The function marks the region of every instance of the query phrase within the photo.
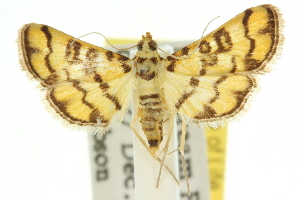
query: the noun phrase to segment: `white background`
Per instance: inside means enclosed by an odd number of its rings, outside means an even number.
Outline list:
[[[266,200],[299,199],[300,163],[300,131],[298,126],[300,122],[299,96],[300,77],[299,51],[300,43],[299,37],[300,31],[299,24],[300,16],[297,1],[278,0],[268,1],[221,1],[211,0],[207,1],[195,0],[165,1],[161,0],[137,1],[97,0],[71,1],[53,0],[49,1],[7,0],[0,0],[0,92],[1,97],[0,110],[0,199],[8,200],[29,199],[92,199],[91,191],[87,139],[86,133],[73,131],[65,128],[46,111],[40,99],[40,92],[34,88],[38,83],[28,80],[19,67],[16,41],[18,29],[24,24],[32,22],[46,24],[74,36],[80,36],[93,31],[100,32],[109,37],[128,38],[138,38],[147,31],[151,31],[155,39],[184,40],[195,40],[200,37],[204,28],[209,21],[217,16],[221,16],[210,25],[209,32],[247,8],[270,2],[280,8],[286,21],[285,34],[286,40],[281,58],[274,66],[272,72],[262,77],[261,85],[262,89],[254,100],[248,113],[239,121],[231,124],[228,139],[226,186],[225,196],[226,200]],[[99,36],[89,36],[84,39],[101,47],[103,39]]]

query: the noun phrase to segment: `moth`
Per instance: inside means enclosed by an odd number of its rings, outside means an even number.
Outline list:
[[[136,45],[138,51],[133,59],[90,44],[68,35],[49,26],[40,24],[27,24],[22,27],[19,34],[19,45],[22,68],[32,77],[38,80],[46,93],[46,98],[49,104],[58,115],[69,123],[85,127],[91,127],[103,133],[107,130],[114,121],[121,122],[130,103],[132,90],[136,88],[137,92],[138,111],[132,123],[139,121],[147,138],[145,145],[151,155],[155,156],[160,144],[167,134],[163,134],[164,116],[167,112],[174,118],[179,117],[186,124],[192,121],[200,126],[206,126],[217,127],[241,114],[247,104],[248,99],[258,86],[257,76],[269,71],[268,63],[272,63],[278,56],[283,42],[282,28],[283,24],[279,11],[274,5],[261,5],[246,10],[201,39],[168,56],[164,60],[160,55],[157,43],[148,31]],[[168,147],[164,147],[164,158],[167,153]],[[183,155],[183,145],[180,149]],[[172,133],[167,133],[169,138]]]

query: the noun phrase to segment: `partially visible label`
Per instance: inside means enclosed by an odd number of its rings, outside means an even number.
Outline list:
[[[91,173],[92,178],[93,200],[110,200],[114,199],[119,200],[134,200],[134,176],[133,153],[133,144],[132,146],[133,134],[129,125],[131,121],[131,114],[127,113],[121,126],[110,130],[103,136],[92,135],[91,132],[88,136],[90,147]]]
[[[213,129],[213,128],[205,130],[208,150],[209,167],[211,194],[211,200],[223,200],[224,198],[224,177],[225,171],[226,157],[227,127],[220,127],[216,129]]]

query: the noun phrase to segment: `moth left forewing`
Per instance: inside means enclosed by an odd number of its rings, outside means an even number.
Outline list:
[[[124,56],[84,42],[46,25],[38,24],[26,24],[20,31],[19,42],[21,61],[24,69],[34,78],[40,81],[41,85],[46,91],[46,99],[55,112],[51,112],[56,116],[58,115],[71,124],[79,125],[82,127],[94,127],[94,129],[98,129],[104,133],[114,120],[121,121],[129,103],[130,91],[133,84],[132,71],[132,61],[128,58]]]

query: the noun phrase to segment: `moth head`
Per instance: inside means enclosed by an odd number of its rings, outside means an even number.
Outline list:
[[[141,51],[156,51],[157,49],[157,44],[155,40],[152,40],[152,34],[151,36],[150,32],[146,32],[146,36],[142,35],[142,40],[139,41],[137,45],[138,50]]]

